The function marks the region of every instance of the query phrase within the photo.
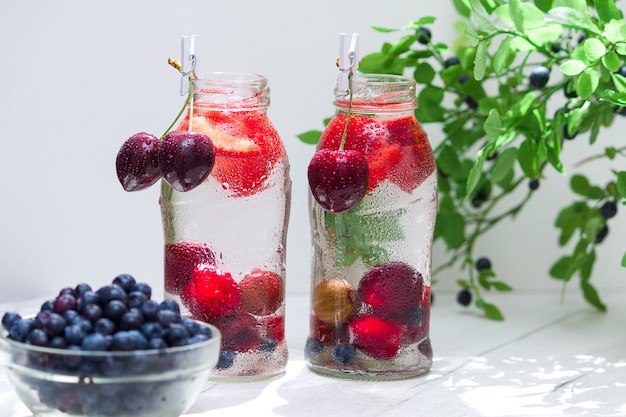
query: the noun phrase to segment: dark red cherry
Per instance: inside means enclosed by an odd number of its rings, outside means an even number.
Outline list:
[[[323,149],[315,153],[308,167],[308,180],[313,197],[324,209],[333,213],[339,213],[347,210],[357,205],[363,198],[367,190],[369,171],[367,160],[361,152],[354,150],[337,150]]]
[[[200,185],[208,176],[211,172],[215,161],[215,155],[212,141],[207,135],[194,131],[181,130],[177,131],[171,131],[164,136],[159,147],[158,156],[158,162],[164,179],[176,190],[182,192],[188,191]]]
[[[116,160],[116,169],[118,178],[125,191],[137,191],[151,186],[161,178],[161,171],[159,167],[158,160],[159,139],[153,135],[144,132],[140,132],[133,135],[125,141],[118,152]]]

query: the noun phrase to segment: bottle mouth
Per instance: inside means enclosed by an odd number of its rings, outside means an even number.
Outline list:
[[[233,110],[266,109],[270,103],[270,91],[267,78],[261,74],[238,72],[209,72],[199,74],[193,80],[194,100],[197,105],[209,107],[226,108]]]
[[[413,110],[417,108],[416,91],[416,83],[414,79],[398,75],[378,74],[364,74],[358,73],[352,79],[352,106],[360,111],[369,111],[377,113]],[[349,91],[343,91],[335,88],[335,106],[342,108],[347,108],[350,104],[350,96]]]

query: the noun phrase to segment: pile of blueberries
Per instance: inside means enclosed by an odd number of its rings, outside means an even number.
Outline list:
[[[54,299],[43,303],[38,313],[31,317],[24,317],[14,312],[6,312],[1,320],[8,339],[38,347],[60,349],[59,355],[50,351],[34,349],[28,352],[15,348],[11,351],[13,362],[29,368],[55,374],[76,375],[81,379],[77,389],[75,384],[56,383],[28,377],[26,382],[38,392],[40,402],[66,412],[76,414],[94,413],[105,415],[144,411],[155,405],[146,401],[171,401],[163,394],[169,390],[164,381],[149,384],[93,383],[100,378],[112,378],[142,375],[147,372],[154,375],[184,368],[194,361],[193,352],[170,354],[167,348],[190,345],[209,340],[213,337],[210,328],[180,314],[180,307],[175,300],[167,299],[159,303],[151,299],[152,289],[148,284],[137,282],[130,274],[120,274],[111,283],[96,290],[84,282],[73,288],[63,288]],[[109,355],[102,352],[135,352],[135,354]],[[148,354],[152,348],[156,354]]]

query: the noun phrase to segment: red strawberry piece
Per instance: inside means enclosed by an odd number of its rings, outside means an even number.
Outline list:
[[[355,346],[371,357],[380,360],[390,360],[397,354],[400,344],[400,327],[396,324],[373,315],[358,316],[349,323],[349,330],[353,337]]]
[[[266,329],[267,336],[274,338],[278,343],[284,341],[285,335],[285,321],[284,316],[280,315],[281,316],[274,316],[267,322]]]
[[[179,294],[187,284],[191,278],[194,268],[199,265],[215,265],[215,259],[214,254],[206,244],[202,244],[191,242],[181,242],[172,244],[166,244],[164,250],[164,264],[165,286],[166,291],[173,294]]]
[[[222,348],[239,352],[244,352],[258,347],[261,341],[261,337],[259,331],[256,320],[253,316],[243,311],[233,313],[223,316],[212,323],[219,329],[222,334]]]
[[[403,262],[389,262],[375,266],[367,272],[359,282],[358,293],[363,301],[371,306],[375,314],[386,317],[399,316],[405,315],[411,308],[419,304],[422,296],[423,279],[421,274],[409,265]]]
[[[321,149],[315,153],[309,164],[307,174],[311,192],[316,201],[326,210],[335,213],[343,212],[357,205],[362,199],[367,191],[369,172],[367,160],[361,152],[353,150],[339,150]]]
[[[274,272],[255,268],[243,278],[239,284],[241,295],[241,306],[247,311],[255,315],[265,315],[273,313],[282,305],[284,297],[284,290],[282,277]]]
[[[239,287],[236,281],[232,278],[231,274],[213,265],[198,265],[193,269],[191,280],[184,288],[181,294],[181,298],[183,303],[191,313],[194,318],[202,320],[211,321],[232,311],[239,307],[240,303],[240,294]]]

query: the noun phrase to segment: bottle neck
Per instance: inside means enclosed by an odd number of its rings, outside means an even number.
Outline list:
[[[352,112],[357,113],[374,114],[401,115],[413,113],[417,107],[416,92],[416,84],[414,79],[393,75],[371,74],[359,74],[352,77]],[[334,103],[338,112],[347,112],[350,107],[350,92],[335,89],[335,99]]]
[[[247,73],[214,72],[201,74],[193,81],[194,106],[206,110],[239,111],[264,111],[270,106],[270,91],[267,79],[262,75]]]

